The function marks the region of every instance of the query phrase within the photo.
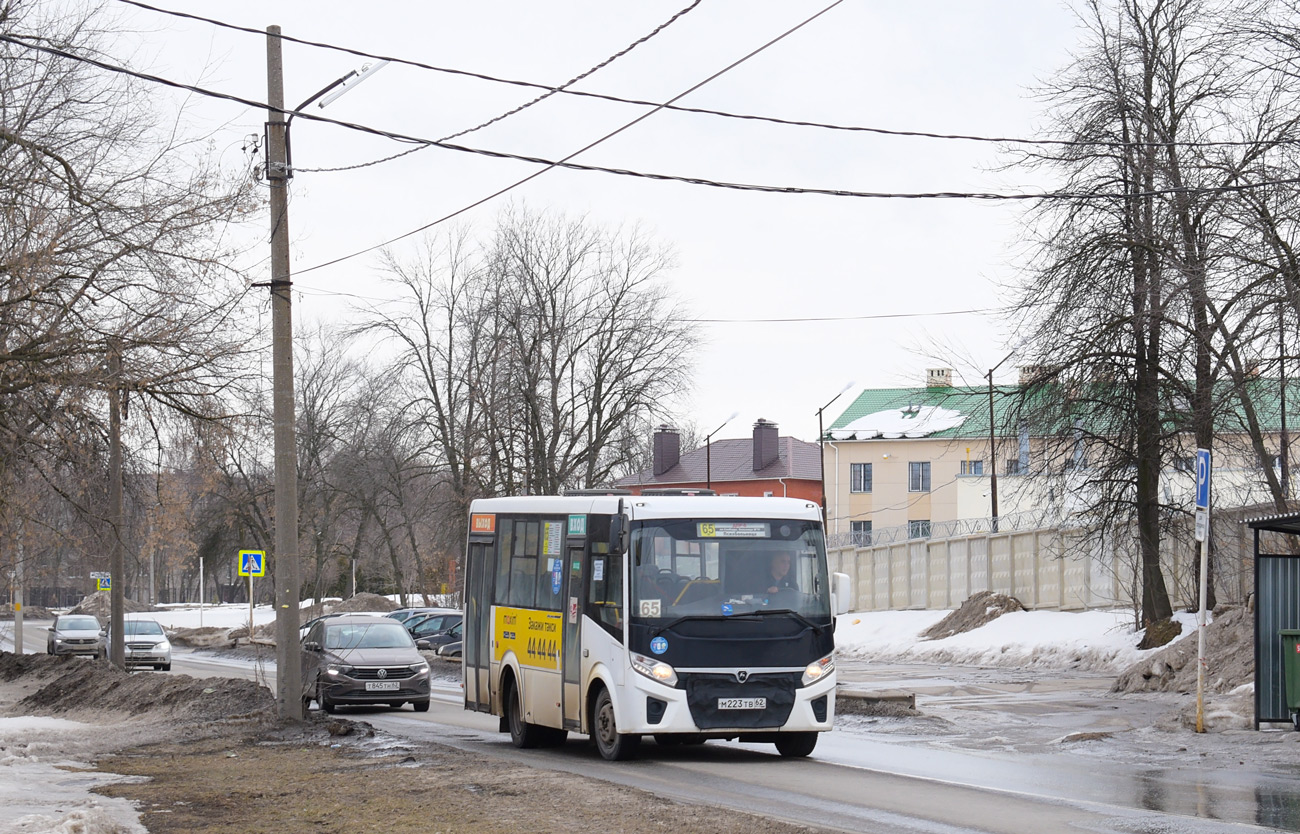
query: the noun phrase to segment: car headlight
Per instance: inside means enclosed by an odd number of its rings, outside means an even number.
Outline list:
[[[55,637],[54,640],[55,643],[63,643],[64,639],[60,637]]]
[[[431,667],[426,663],[415,667],[415,674],[425,674],[429,672]]]
[[[808,665],[804,671],[801,681],[801,686],[806,686],[822,678],[834,669],[834,662],[833,655],[829,655]]]
[[[335,665],[329,665],[326,669],[327,674],[331,676],[338,676],[342,672],[341,668]]]
[[[651,679],[669,686],[674,686],[677,681],[677,676],[673,667],[663,662],[637,654],[632,654],[632,667],[638,672]]]
[[[153,648],[154,652],[165,652],[170,650],[170,645],[168,641],[162,641],[162,642],[155,644]]]

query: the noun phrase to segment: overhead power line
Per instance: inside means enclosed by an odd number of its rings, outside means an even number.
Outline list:
[[[1294,177],[1228,185],[1201,187],[1186,186],[1126,192],[1085,191],[990,192],[933,191],[929,192],[881,192],[831,188],[720,181],[702,177],[642,171],[572,162],[571,159],[645,119],[656,111],[649,112],[559,160],[448,143],[332,118],[309,112],[285,108],[282,112],[303,118],[397,141],[429,145],[458,152],[543,165],[544,169],[481,200],[477,205],[516,187],[554,167],[734,190],[765,193],[800,194],[873,199],[953,199],[993,201],[1082,200],[1117,200],[1178,195],[1204,195],[1241,192],[1282,185],[1300,184],[1300,178]],[[220,92],[107,63],[96,59],[0,34],[0,41],[95,66],[101,69],[205,96],[261,109],[270,109],[266,102]],[[844,1],[838,1],[787,32],[679,95],[685,96]],[[389,241],[398,240],[450,218],[449,216]],[[473,205],[455,213],[462,213]]]
[[[568,88],[584,75],[558,86],[495,76],[483,73],[434,65],[411,59],[382,55],[340,45],[281,35],[282,40],[300,45],[336,51],[362,58],[387,61],[433,72],[461,76],[483,81],[546,91],[543,98],[556,93],[617,103],[732,119],[764,122],[788,126],[866,133],[897,137],[1063,147],[1155,148],[1250,147],[1261,143],[1251,140],[1165,141],[1080,140],[986,135],[897,129],[790,119],[754,114],[744,114],[707,108],[690,107],[671,103],[629,98]],[[135,0],[117,0],[122,3],[151,11],[259,36],[265,36],[264,30],[231,23],[213,18],[164,8]]]
[[[681,9],[664,22],[634,42],[556,88],[550,89],[531,100],[472,127],[442,137],[437,141],[444,142],[475,132],[525,110],[570,87],[579,81],[595,73],[649,40],[698,6],[703,0],[695,0],[691,4]],[[392,161],[429,147],[428,144],[419,146],[379,159],[353,165],[329,168],[297,168],[297,172],[338,172],[368,167]]]

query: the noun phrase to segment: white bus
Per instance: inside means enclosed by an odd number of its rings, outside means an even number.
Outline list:
[[[773,743],[783,756],[808,756],[820,733],[831,729],[835,712],[834,615],[848,610],[849,577],[828,572],[819,505],[798,499],[663,495],[643,496],[573,495],[484,499],[473,502],[470,513],[462,652],[466,709],[496,714],[518,748],[560,744],[570,731],[592,735],[604,759],[631,758],[645,734],[662,744],[696,744],[712,738]]]

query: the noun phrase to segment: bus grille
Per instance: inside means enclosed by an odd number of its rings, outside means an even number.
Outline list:
[[[711,674],[685,674],[681,675],[694,724],[701,729],[739,728],[744,729],[777,728],[785,724],[792,710],[799,678],[797,673],[779,673],[775,674],[751,674],[743,685],[733,675]],[[718,710],[719,698],[761,698],[766,698],[766,710]]]

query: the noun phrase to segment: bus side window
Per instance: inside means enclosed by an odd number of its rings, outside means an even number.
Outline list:
[[[508,599],[511,554],[513,545],[513,522],[508,519],[501,519],[499,523],[498,546],[496,565],[496,577],[493,598],[494,605],[507,605]]]

